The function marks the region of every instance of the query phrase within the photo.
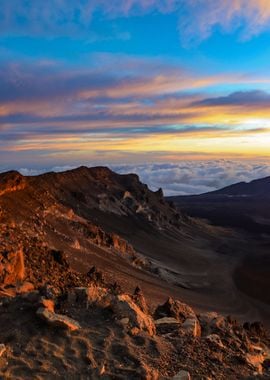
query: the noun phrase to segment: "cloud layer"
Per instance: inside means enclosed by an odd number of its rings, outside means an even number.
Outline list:
[[[66,160],[79,159],[84,162],[93,157],[108,154],[113,158],[130,154],[146,154],[155,153],[163,159],[174,160],[183,155],[207,155],[227,157],[236,154],[269,156],[270,130],[270,94],[258,89],[219,94],[219,88],[230,83],[235,87],[260,86],[270,82],[268,78],[250,76],[234,73],[229,75],[219,74],[213,75],[201,74],[157,60],[141,59],[118,55],[118,61],[111,55],[93,56],[91,66],[83,69],[60,65],[55,62],[37,62],[33,64],[4,63],[0,65],[0,158],[9,160],[32,153],[40,162],[51,157],[60,160],[66,154]]]
[[[199,162],[193,161],[183,161],[180,163],[166,163],[138,165],[131,165],[113,166],[113,169],[122,174],[132,172],[137,173],[143,182],[148,184],[153,190],[157,190],[161,186],[167,196],[174,195],[182,195],[199,194],[219,189],[234,183],[244,181],[248,182],[254,179],[262,178],[270,175],[270,162],[255,162],[223,160],[215,160],[213,161],[203,161]]]

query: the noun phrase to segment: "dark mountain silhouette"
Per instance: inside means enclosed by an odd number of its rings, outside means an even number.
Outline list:
[[[194,217],[204,218],[217,225],[226,226],[243,229],[255,234],[270,233],[270,206],[269,202],[270,192],[270,176],[266,178],[255,180],[248,183],[244,182],[237,183],[216,191],[198,195],[169,197],[168,200],[174,202],[181,210]]]
[[[238,197],[236,196],[243,197],[257,197],[270,198],[270,177],[254,180],[250,182],[242,182],[230,185],[226,187],[219,190],[204,194],[198,195],[204,198],[208,196],[212,198],[215,196],[233,196]]]

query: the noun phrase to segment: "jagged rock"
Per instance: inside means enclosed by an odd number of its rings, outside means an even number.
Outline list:
[[[155,326],[153,320],[150,315],[145,314],[134,302],[130,296],[125,294],[121,294],[123,295],[113,296],[111,303],[111,307],[113,311],[116,315],[118,319],[129,318],[131,328],[136,327],[142,330],[146,330],[152,337],[156,331]]]
[[[165,317],[172,317],[183,322],[188,318],[196,318],[195,312],[194,312],[192,308],[185,304],[177,300],[175,300],[170,297],[163,305],[158,306],[156,310],[155,309],[154,317],[155,319],[159,319]]]
[[[146,302],[145,298],[142,291],[140,287],[137,286],[135,289],[134,293],[132,297],[132,298],[134,301],[140,308],[144,313],[148,314],[149,312],[148,306]]]
[[[81,328],[80,324],[76,321],[64,315],[59,314],[49,311],[47,308],[41,307],[37,310],[37,315],[43,320],[53,327],[57,327],[69,329],[69,330],[73,331],[77,330]]]
[[[199,322],[197,318],[196,317],[194,318],[187,318],[181,327],[186,332],[184,333],[190,334],[194,337],[200,337],[201,335],[201,327]]]
[[[184,370],[182,370],[178,372],[172,379],[173,380],[191,380],[191,376],[189,372]]]
[[[218,334],[211,334],[207,336],[206,339],[207,340],[213,344],[214,345],[221,349],[225,348],[224,347],[224,346],[220,337]]]

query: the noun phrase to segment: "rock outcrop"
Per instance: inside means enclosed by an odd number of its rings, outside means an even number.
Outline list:
[[[155,319],[161,318],[164,317],[172,317],[183,322],[188,318],[196,318],[196,316],[192,308],[178,300],[175,300],[170,297],[164,304],[159,306],[155,311],[154,315]]]
[[[115,296],[112,300],[111,305],[112,310],[120,321],[126,319],[127,323],[133,331],[139,330],[144,330],[148,332],[150,336],[154,335],[156,330],[154,322],[151,316],[145,313],[137,306],[129,295],[122,294],[122,295]]]

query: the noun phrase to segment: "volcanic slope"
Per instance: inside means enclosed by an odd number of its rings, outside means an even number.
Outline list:
[[[240,234],[247,243],[246,255],[239,262],[233,275],[236,286],[243,292],[254,299],[259,300],[264,303],[270,305],[270,299],[268,290],[270,285],[270,257],[269,253],[270,241],[270,208],[269,204],[270,194],[270,176],[252,181],[248,183],[244,182],[237,183],[216,191],[198,195],[170,197],[166,200],[174,202],[179,210],[194,218],[199,218],[212,225],[233,229],[236,233]]]
[[[242,319],[259,319],[269,323],[269,309],[265,303],[258,303],[256,299],[246,296],[235,284],[234,278],[235,270],[248,254],[250,246],[243,235],[228,228],[213,227],[203,222],[195,220],[176,210],[173,205],[164,199],[162,191],[153,192],[133,174],[119,175],[104,167],[89,168],[82,167],[62,173],[51,173],[27,178],[16,172],[8,172],[0,175],[0,235],[2,262],[6,260],[7,252],[22,250],[25,257],[26,272],[31,282],[39,281],[38,285],[45,281],[39,274],[38,262],[43,263],[42,255],[47,255],[51,250],[64,252],[71,267],[82,273],[86,273],[94,266],[101,269],[108,282],[118,281],[125,291],[132,291],[138,284],[142,287],[147,299],[153,307],[170,295],[188,302],[198,310],[215,310],[225,314],[231,313]],[[32,255],[37,255],[35,270],[34,275]]]

